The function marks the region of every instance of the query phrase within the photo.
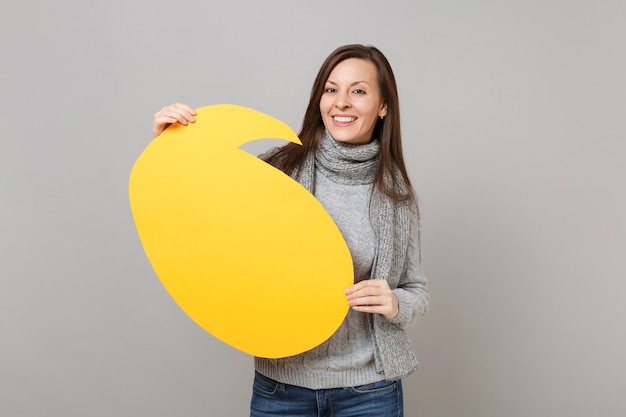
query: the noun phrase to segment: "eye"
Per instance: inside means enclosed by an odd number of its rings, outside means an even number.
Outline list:
[[[354,90],[353,93],[358,94],[366,94],[365,90],[361,89],[358,89],[358,88]]]
[[[332,93],[336,92],[336,88],[332,87],[326,87],[324,90],[325,93]]]

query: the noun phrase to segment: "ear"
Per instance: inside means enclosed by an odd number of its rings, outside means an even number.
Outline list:
[[[380,118],[384,118],[387,114],[387,108],[386,104],[383,104],[379,112],[379,116]]]

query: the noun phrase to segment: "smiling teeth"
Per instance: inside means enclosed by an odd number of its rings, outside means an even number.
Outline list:
[[[346,117],[338,116],[334,116],[333,118],[336,122],[343,123],[348,123],[352,122],[357,119],[353,117]]]

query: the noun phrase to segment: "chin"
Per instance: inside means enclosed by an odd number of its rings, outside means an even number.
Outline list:
[[[337,141],[339,142],[353,144],[364,144],[368,142],[346,132],[337,132],[333,130],[329,130],[330,135]]]

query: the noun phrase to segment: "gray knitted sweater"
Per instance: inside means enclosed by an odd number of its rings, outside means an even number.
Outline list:
[[[412,209],[408,244],[404,267],[400,277],[395,277],[396,286],[390,281],[393,290],[399,301],[399,314],[389,321],[382,316],[374,318],[373,314],[350,311],[340,327],[330,339],[313,349],[298,355],[279,359],[255,358],[255,367],[258,372],[281,382],[313,389],[323,389],[361,385],[388,379],[398,379],[411,373],[418,367],[404,331],[419,316],[425,312],[428,304],[427,281],[422,271],[419,232],[416,211]],[[372,225],[369,207],[372,184],[345,184],[315,167],[315,185],[314,194],[336,223],[346,241],[352,255],[356,282],[372,278],[389,278],[371,276],[376,249],[376,235]],[[373,335],[375,325],[377,331],[384,334],[383,343]],[[385,358],[385,367],[375,360],[380,357]],[[371,212],[376,212],[375,200]]]

